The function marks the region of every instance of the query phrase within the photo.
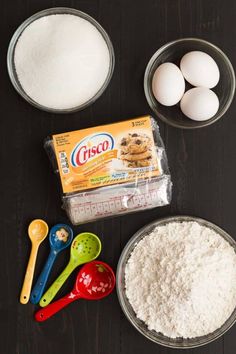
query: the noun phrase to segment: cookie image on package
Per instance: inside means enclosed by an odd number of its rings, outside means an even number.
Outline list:
[[[152,145],[151,140],[147,135],[142,134],[132,133],[133,134],[128,134],[128,136],[122,138],[120,145],[120,150],[125,154],[129,153],[131,154],[135,154],[142,153],[148,150],[151,146]]]
[[[138,161],[147,159],[151,157],[152,156],[152,152],[149,150],[146,151],[141,153],[135,154],[128,153],[126,154],[122,154],[121,157],[122,160],[134,161]]]
[[[119,158],[123,161],[124,166],[131,168],[146,167],[153,165],[152,152],[152,143],[151,138],[144,134],[140,134],[133,132],[135,133],[130,133],[126,136],[122,138],[119,148],[120,152]]]
[[[131,162],[131,161],[124,160],[123,163],[126,167],[133,168],[138,168],[151,166],[155,163],[154,162],[152,158],[148,158],[144,160],[134,161]]]

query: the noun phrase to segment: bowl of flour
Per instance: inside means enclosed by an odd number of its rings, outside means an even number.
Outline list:
[[[78,10],[72,8],[58,7],[44,10],[35,14],[22,23],[15,32],[9,44],[7,59],[9,77],[16,90],[27,102],[40,109],[54,113],[69,113],[83,109],[97,100],[105,90],[109,83],[113,73],[115,60],[113,47],[110,38],[101,25],[88,15]]]
[[[236,322],[236,243],[227,233],[217,226],[205,220],[187,216],[177,216],[158,220],[144,227],[133,236],[124,248],[119,261],[117,271],[117,292],[120,304],[124,313],[136,329],[149,339],[164,346],[175,348],[192,348],[206,344],[220,337]]]

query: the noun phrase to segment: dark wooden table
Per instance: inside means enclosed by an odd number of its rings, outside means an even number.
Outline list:
[[[110,297],[99,302],[76,302],[44,324],[38,324],[33,319],[35,308],[32,304],[24,305],[19,304],[19,296],[30,249],[30,243],[27,237],[27,225],[33,218],[44,218],[50,225],[68,221],[60,206],[58,186],[43,148],[43,139],[49,134],[82,128],[125,119],[150,112],[143,90],[143,77],[145,68],[150,57],[163,44],[174,39],[189,36],[204,38],[222,48],[236,67],[235,39],[236,35],[236,2],[232,0],[98,0],[59,1],[39,0],[1,0],[0,100],[1,104],[0,135],[1,177],[1,195],[0,302],[0,354],[167,354],[175,351],[157,345],[146,339],[133,328],[121,311],[115,292]],[[114,76],[107,90],[95,104],[81,112],[70,115],[54,115],[34,109],[16,93],[9,80],[6,65],[6,54],[9,41],[14,31],[21,22],[37,11],[54,6],[70,6],[86,12],[100,22],[109,34],[114,45],[116,60]],[[217,123],[207,128],[191,131],[177,130],[159,122],[162,135],[166,146],[174,184],[174,191],[171,206],[97,222],[74,228],[76,232],[89,230],[98,234],[103,244],[101,259],[116,267],[121,251],[134,232],[152,220],[168,215],[185,214],[200,216],[218,224],[235,237],[236,233],[235,199],[236,159],[236,109],[235,101],[223,118]],[[236,350],[236,325],[224,337],[204,347],[184,352],[200,354],[234,354]],[[50,282],[64,268],[68,258],[67,253],[60,256],[52,272]],[[48,253],[48,246],[45,242],[41,248],[37,262],[36,275],[40,272]],[[75,278],[75,273],[65,285],[58,296],[65,294],[71,287]]]

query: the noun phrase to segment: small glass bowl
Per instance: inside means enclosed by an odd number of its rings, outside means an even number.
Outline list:
[[[9,76],[12,83],[17,92],[28,102],[32,105],[42,110],[53,113],[70,113],[81,110],[87,107],[96,101],[100,97],[107,87],[111,79],[114,70],[115,62],[115,58],[113,46],[111,41],[108,35],[101,25],[94,19],[90,16],[76,9],[64,7],[58,7],[54,8],[51,8],[38,12],[27,19],[18,27],[13,36],[9,44],[7,56],[7,64]],[[27,94],[22,87],[18,79],[15,67],[14,60],[14,54],[16,45],[19,38],[28,25],[29,25],[39,18],[56,14],[68,14],[72,15],[77,16],[86,20],[96,27],[103,37],[107,45],[109,51],[110,59],[110,65],[108,74],[106,79],[102,86],[96,94],[90,99],[86,102],[81,105],[66,109],[56,109],[48,107],[41,105],[35,101],[29,96]]]
[[[231,63],[226,55],[216,46],[204,40],[195,38],[185,38],[170,42],[163,46],[153,55],[148,64],[145,72],[144,81],[144,91],[149,105],[154,112],[161,120],[170,125],[179,128],[191,129],[205,127],[215,122],[221,118],[228,109],[232,101],[235,90],[235,74]],[[202,51],[210,55],[216,62],[219,68],[220,74],[220,80],[216,87],[212,89],[217,95],[219,99],[219,109],[215,116],[208,120],[204,121],[195,121],[190,119],[183,114],[178,104],[174,106],[168,107],[160,104],[155,98],[152,91],[152,81],[154,73],[158,66],[166,62],[171,62],[179,66],[182,56],[191,51]],[[193,87],[185,81],[187,90]]]
[[[128,259],[139,241],[150,233],[155,227],[164,225],[171,222],[193,221],[212,229],[225,239],[234,249],[236,253],[236,241],[223,230],[217,226],[203,219],[189,216],[173,216],[155,221],[147,225],[135,233],[133,237],[128,242],[123,250],[118,263],[116,278],[116,286],[119,302],[124,313],[133,326],[142,334],[147,338],[158,344],[168,347],[178,349],[188,349],[198,347],[209,343],[217,339],[230,329],[232,325],[236,322],[236,308],[226,322],[218,329],[212,333],[204,336],[189,339],[177,338],[175,339],[167,337],[153,330],[149,330],[144,322],[137,318],[135,313],[126,296],[125,287],[125,269]]]

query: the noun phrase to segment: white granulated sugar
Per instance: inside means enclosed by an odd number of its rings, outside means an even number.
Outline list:
[[[154,330],[172,338],[180,337],[191,338],[208,334],[222,326],[232,313],[236,305],[236,255],[232,246],[214,231],[195,222],[184,222],[180,223],[172,222],[162,226],[156,227],[153,232],[143,238],[134,249],[127,263],[125,273],[126,295],[138,318],[145,322],[150,330]]]
[[[69,109],[83,104],[93,97],[103,85],[108,75],[110,63],[110,57],[108,47],[103,37],[93,24],[88,21],[77,16],[66,14],[59,14],[46,16],[32,22],[22,33],[16,45],[14,60],[17,75],[22,87],[27,94],[32,99],[38,103],[49,108],[60,109]]]

